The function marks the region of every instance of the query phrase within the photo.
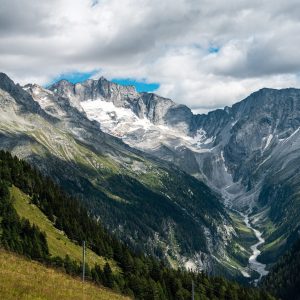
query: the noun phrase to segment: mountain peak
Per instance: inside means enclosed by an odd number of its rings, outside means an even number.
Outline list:
[[[74,92],[74,84],[69,81],[65,79],[62,79],[48,87],[48,89],[54,92],[66,97],[72,95]]]
[[[15,84],[13,80],[12,80],[4,73],[0,73],[0,89],[8,93],[11,97],[15,99],[18,104],[22,106],[23,111],[32,112],[37,113],[35,112],[40,112],[40,108],[39,104],[35,102],[29,93],[18,84]]]
[[[51,85],[52,86],[71,86],[75,85],[66,79],[62,79],[58,81]]]
[[[99,77],[101,78],[98,79],[98,81],[108,81],[103,75]]]
[[[62,79],[58,81],[58,83],[65,84],[71,84],[71,82],[66,79]]]
[[[13,88],[15,85],[15,84],[9,77],[9,76],[2,72],[0,72],[0,88],[5,91],[8,92],[10,92]]]
[[[2,72],[0,72],[0,80],[4,80],[7,79],[12,80],[7,76],[8,75]]]

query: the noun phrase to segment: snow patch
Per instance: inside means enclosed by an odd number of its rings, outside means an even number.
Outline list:
[[[300,127],[298,127],[298,129],[293,132],[286,140],[289,140],[291,138],[299,131]]]
[[[273,138],[273,134],[269,134],[269,137],[268,135],[267,140],[263,150],[264,151],[268,148]]]
[[[283,142],[284,143],[288,141],[290,139],[299,131],[300,127],[298,127],[289,137],[281,139],[279,139],[279,142]]]
[[[226,172],[227,173],[228,173],[228,169],[225,164],[224,152],[222,149],[221,154],[221,158],[223,162],[224,168]]]
[[[86,113],[89,119],[99,121],[101,128],[104,132],[112,134],[122,138],[126,136],[129,133],[137,129],[148,130],[152,125],[148,119],[140,119],[133,113],[131,109],[127,108],[120,107],[116,107],[113,103],[98,99],[99,100],[88,100],[80,103]]]
[[[201,145],[206,145],[210,144],[214,142],[216,137],[212,136],[212,137],[207,138],[207,132],[201,128],[197,130],[196,134],[191,140],[192,143],[196,145],[196,146],[201,148]]]
[[[165,145],[170,148],[183,150],[187,148],[199,153],[212,151],[211,150],[208,145],[214,142],[215,137],[207,138],[207,134],[203,129],[199,129],[194,137],[189,136],[173,128],[163,125],[154,125],[147,117],[139,118],[130,108],[118,107],[111,102],[100,99],[95,100],[88,100],[80,103],[87,116],[90,120],[94,120],[100,123],[101,130],[108,133],[123,139],[123,141],[131,146],[144,150],[149,150],[159,149],[160,145]]]

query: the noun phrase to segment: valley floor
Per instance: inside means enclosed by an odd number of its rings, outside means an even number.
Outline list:
[[[72,277],[53,269],[45,267],[41,264],[26,259],[20,256],[5,251],[0,249],[0,299],[11,300],[19,299],[20,300],[24,299],[29,300],[37,299],[42,300],[58,300],[70,299],[74,300],[78,299],[83,300],[114,300],[129,299],[129,298],[119,295],[107,289],[88,283],[83,284],[79,279]]]

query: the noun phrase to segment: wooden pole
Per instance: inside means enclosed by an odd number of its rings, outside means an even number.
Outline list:
[[[85,279],[85,263],[86,255],[86,251],[85,246],[86,248],[85,241],[83,241],[83,258],[82,273],[82,280],[84,283]]]
[[[192,279],[192,300],[194,300],[194,282]]]

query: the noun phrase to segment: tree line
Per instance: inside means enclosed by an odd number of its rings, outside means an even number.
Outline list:
[[[207,300],[212,299],[220,300],[235,299],[251,300],[260,299],[270,300],[274,298],[263,289],[245,287],[220,277],[209,277],[203,272],[196,273],[180,269],[172,269],[164,262],[134,251],[120,241],[107,231],[101,223],[88,212],[81,202],[67,194],[49,178],[45,177],[38,171],[25,162],[4,151],[0,151],[0,242],[2,247],[22,254],[51,266],[59,268],[72,275],[79,275],[81,271],[81,265],[68,256],[64,258],[50,256],[48,247],[46,234],[40,231],[36,225],[30,225],[28,220],[20,219],[13,206],[9,192],[9,187],[14,185],[31,197],[33,203],[40,208],[43,212],[53,223],[56,228],[63,230],[68,237],[77,244],[81,244],[84,239],[90,248],[99,255],[115,261],[120,269],[120,273],[114,275],[108,262],[102,269],[99,265],[92,266],[86,265],[87,277],[96,283],[106,286],[136,299],[172,299],[180,300],[191,299],[192,282],[194,282],[195,290],[195,299]]]
[[[264,278],[261,283],[261,287],[271,290],[278,297],[282,299],[289,300],[296,300],[300,299],[300,240],[298,240],[291,249],[284,254],[275,265],[271,270],[269,274]]]

